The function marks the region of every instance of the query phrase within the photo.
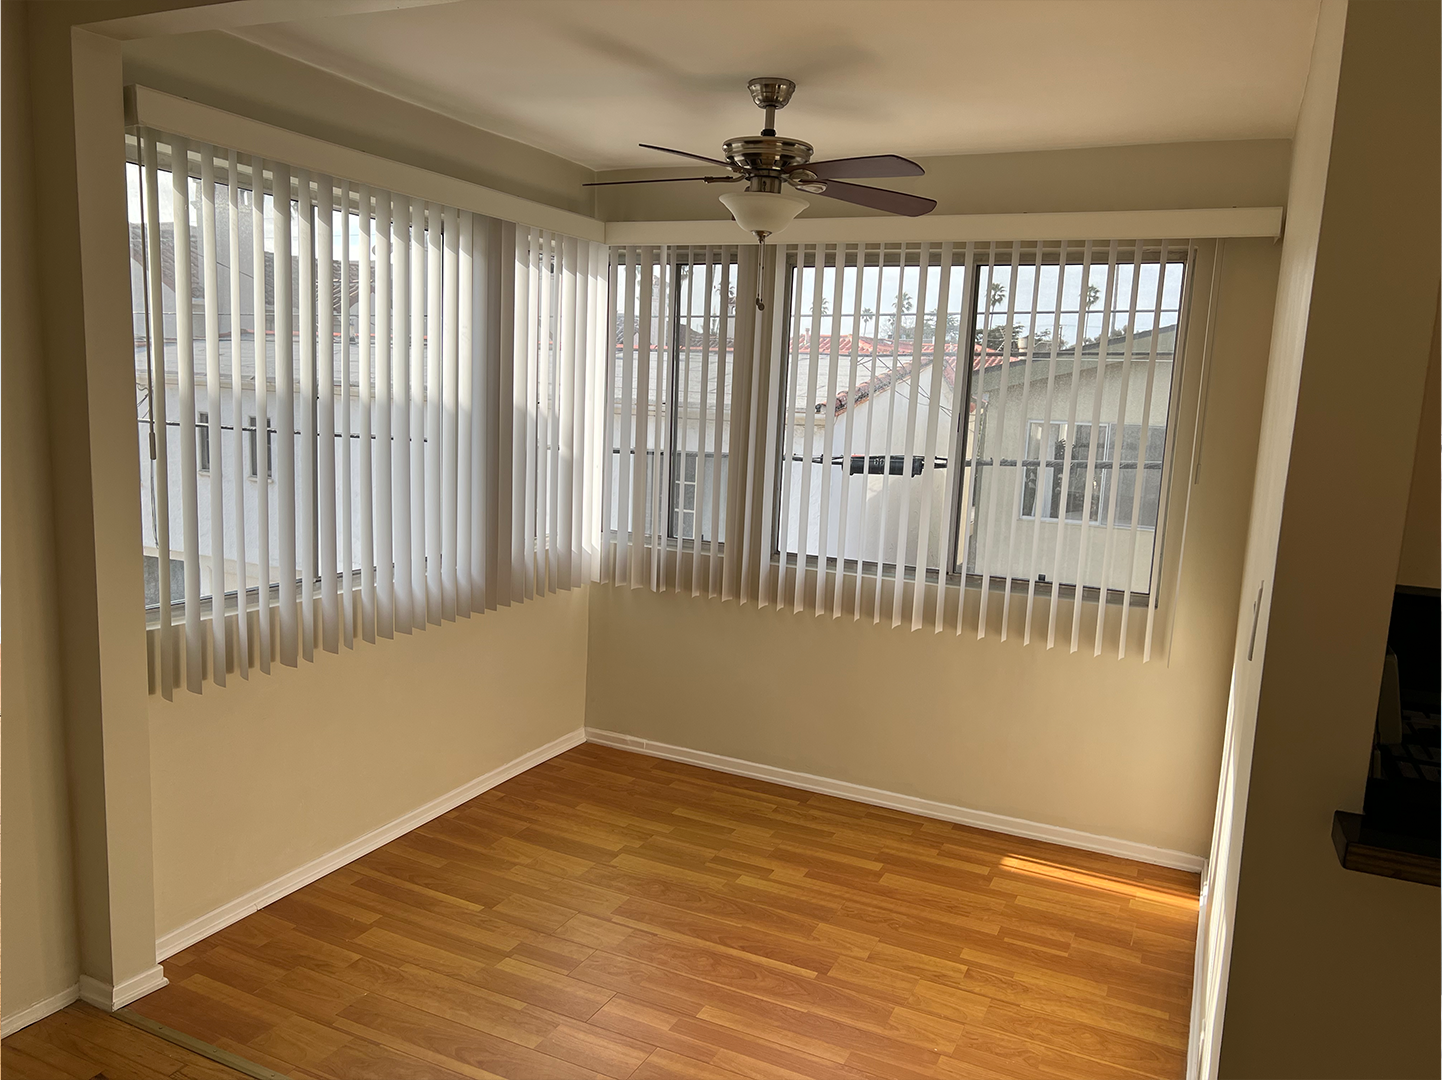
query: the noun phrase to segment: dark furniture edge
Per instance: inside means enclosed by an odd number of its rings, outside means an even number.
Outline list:
[[[1439,859],[1437,841],[1431,838],[1411,837],[1368,829],[1362,815],[1338,810],[1334,814],[1332,837],[1341,865],[1349,870],[1410,881],[1437,887],[1439,883]]]

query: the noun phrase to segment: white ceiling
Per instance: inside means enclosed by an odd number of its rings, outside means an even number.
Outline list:
[[[429,6],[265,25],[234,32],[256,43],[406,100],[600,170],[681,164],[635,145],[643,140],[717,157],[723,138],[759,131],[761,120],[744,87],[752,75],[782,75],[799,83],[792,105],[778,117],[778,131],[813,142],[818,158],[882,152],[928,155],[1199,140],[1292,137],[1307,73],[1319,0],[460,0]]]

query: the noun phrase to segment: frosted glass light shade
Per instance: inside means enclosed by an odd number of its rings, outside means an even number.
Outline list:
[[[720,200],[728,209],[739,226],[748,233],[761,233],[774,235],[789,225],[794,218],[810,204],[806,200],[782,193],[742,191],[721,195]]]

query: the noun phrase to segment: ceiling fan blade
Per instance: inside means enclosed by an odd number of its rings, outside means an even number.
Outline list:
[[[913,217],[925,215],[935,209],[937,202],[932,199],[896,191],[846,183],[827,179],[825,191],[820,193],[830,198],[896,214]]]
[[[583,183],[582,186],[612,186],[636,184],[675,182],[688,182],[702,181],[708,183],[729,183],[740,182],[744,178],[739,176],[729,176],[719,177],[706,176],[702,177],[684,177],[644,179],[621,181]]]
[[[688,158],[727,168],[732,167],[728,162],[683,151],[650,144],[637,144],[642,147]]]
[[[914,161],[895,155],[875,155],[813,162],[798,167],[813,173],[821,179],[882,178],[925,175],[924,169]]]

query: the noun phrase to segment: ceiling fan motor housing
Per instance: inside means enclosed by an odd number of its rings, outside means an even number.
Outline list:
[[[749,175],[748,191],[781,192],[786,171],[809,162],[814,152],[813,147],[804,141],[782,137],[761,135],[739,137],[727,140],[723,145],[723,152],[730,163]]]

